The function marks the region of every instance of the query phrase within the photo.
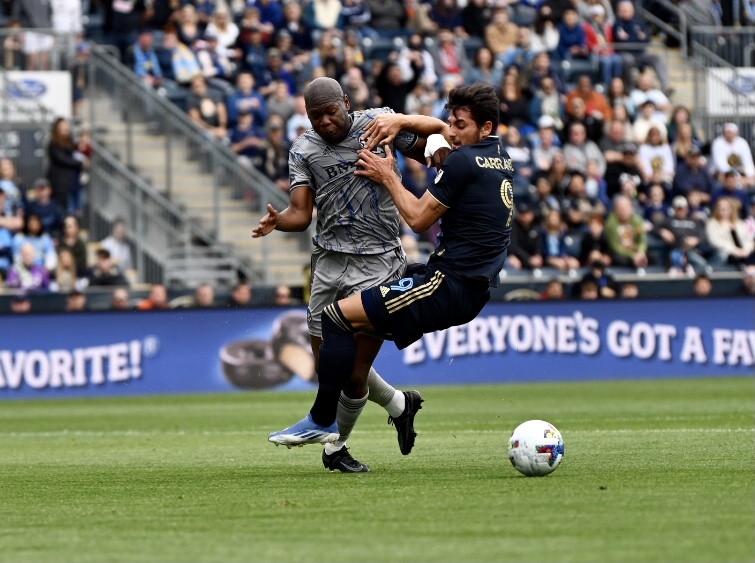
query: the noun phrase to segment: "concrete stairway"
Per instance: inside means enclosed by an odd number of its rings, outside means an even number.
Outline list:
[[[231,186],[220,186],[217,204],[214,195],[213,175],[206,170],[198,159],[193,158],[185,141],[173,135],[170,140],[170,152],[165,134],[151,132],[146,123],[134,123],[131,127],[131,161],[137,173],[162,194],[184,210],[208,232],[216,232],[216,241],[232,245],[238,258],[256,271],[265,272],[266,283],[272,285],[283,283],[290,285],[300,285],[304,282],[303,269],[309,262],[311,246],[305,233],[274,233],[261,239],[252,239],[251,232],[263,213],[253,209],[249,202],[234,197]],[[100,129],[98,137],[123,160],[127,160],[128,131],[125,122],[109,121],[106,127]],[[107,99],[96,99],[94,103],[95,115],[112,117],[116,115]],[[168,164],[170,164],[171,188],[168,192]],[[220,213],[216,224],[215,215],[216,204]]]

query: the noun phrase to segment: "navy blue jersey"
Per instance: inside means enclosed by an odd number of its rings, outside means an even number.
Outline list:
[[[433,197],[448,209],[440,220],[441,232],[435,254],[432,258],[442,270],[460,273],[471,278],[483,277],[494,282],[502,269],[510,239],[513,210],[513,166],[510,158],[496,136],[489,136],[478,143],[460,147],[449,154],[429,191]]]

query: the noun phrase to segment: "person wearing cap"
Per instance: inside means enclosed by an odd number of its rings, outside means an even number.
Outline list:
[[[603,202],[610,206],[611,200],[616,194],[621,192],[626,178],[632,179],[637,187],[642,187],[642,172],[639,167],[637,154],[639,149],[636,144],[632,142],[626,142],[619,148],[622,155],[622,159],[618,161],[607,164],[604,178],[606,182],[606,196],[608,200]]]
[[[537,124],[539,129],[548,128],[553,128],[555,132],[561,132],[565,124],[560,116],[565,115],[565,106],[562,96],[556,88],[556,84],[552,77],[544,76],[540,82],[540,88],[535,91],[530,106],[530,112],[531,120]]]
[[[716,202],[722,197],[727,197],[732,198],[739,203],[739,217],[744,220],[751,215],[751,208],[749,194],[743,189],[741,175],[734,169],[730,169],[724,174],[722,185],[714,190],[710,197],[710,206],[715,206]]]
[[[266,65],[260,75],[256,77],[259,85],[259,93],[267,97],[274,93],[278,82],[284,82],[287,86],[289,94],[293,96],[296,92],[296,80],[293,74],[284,63],[281,50],[276,47],[271,47],[266,54]]]
[[[686,196],[692,189],[697,190],[703,194],[706,202],[710,200],[711,194],[715,191],[716,185],[707,167],[703,165],[701,151],[697,145],[693,144],[689,149],[684,162],[679,163],[672,184],[672,190],[674,194]]]
[[[128,282],[118,267],[113,262],[110,251],[102,247],[97,249],[96,254],[96,263],[94,267],[90,269],[88,276],[89,286],[129,286]]]
[[[678,195],[673,198],[672,203],[673,214],[664,221],[659,230],[659,234],[667,246],[666,251],[670,273],[682,273],[687,271],[689,264],[698,273],[703,272],[708,265],[706,257],[710,255],[712,251],[707,242],[707,238],[704,221],[689,216],[689,206],[685,196]]]
[[[547,171],[550,170],[555,154],[562,154],[562,148],[557,145],[558,139],[555,130],[555,120],[549,115],[542,115],[538,120],[538,141],[532,151],[532,159],[535,170]]]
[[[713,168],[719,181],[723,182],[723,177],[726,172],[733,168],[742,176],[741,181],[743,186],[748,188],[755,185],[755,166],[751,149],[747,141],[739,135],[739,128],[734,122],[724,124],[722,134],[714,139],[711,146],[711,157]]]
[[[616,54],[612,46],[612,38],[613,34],[612,25],[606,21],[606,8],[601,4],[592,4],[587,8],[588,17],[584,19],[583,27],[585,34],[588,50],[598,57],[601,74],[604,86],[608,87],[612,78],[623,77],[623,60],[620,55]]]
[[[516,270],[524,269],[529,270],[543,267],[542,240],[536,220],[537,216],[534,209],[529,202],[523,201],[517,205],[515,219],[512,225],[511,240],[506,266]]]

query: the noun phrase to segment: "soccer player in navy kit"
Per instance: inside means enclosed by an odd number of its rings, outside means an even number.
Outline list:
[[[310,414],[322,424],[335,419],[335,413],[324,394],[329,389],[341,389],[357,397],[367,392],[367,372],[375,356],[369,357],[354,334],[370,333],[393,340],[399,349],[405,348],[426,333],[469,322],[477,316],[489,299],[489,286],[495,283],[503,266],[510,238],[513,209],[513,168],[511,160],[495,134],[498,123],[499,100],[493,88],[483,83],[451,90],[446,107],[450,111],[449,136],[453,149],[445,158],[434,183],[420,199],[406,191],[394,170],[394,156],[387,146],[385,159],[367,150],[360,151],[355,173],[385,186],[402,216],[415,232],[422,232],[440,218],[441,231],[435,253],[429,259],[426,267],[402,278],[383,283],[333,303],[324,309],[322,317],[323,342],[320,349],[319,368],[320,389]]]

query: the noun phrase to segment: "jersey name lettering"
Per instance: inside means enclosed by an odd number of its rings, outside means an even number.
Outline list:
[[[478,156],[474,158],[478,167],[512,171],[514,170],[511,159],[504,159],[496,157],[486,157]]]

